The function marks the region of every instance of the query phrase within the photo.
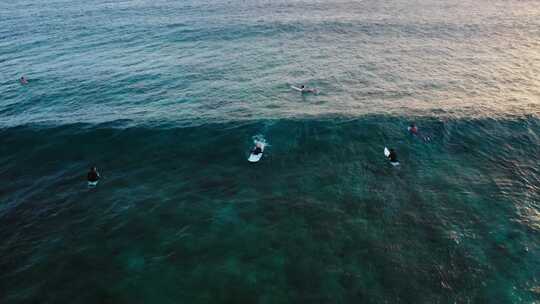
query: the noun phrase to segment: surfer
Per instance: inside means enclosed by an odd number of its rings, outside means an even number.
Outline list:
[[[409,131],[412,135],[418,135],[418,128],[414,122],[412,123],[411,124],[408,129]]]
[[[261,146],[260,142],[259,144],[258,142],[255,147],[252,151],[252,154],[255,155],[261,154],[263,152]]]
[[[28,84],[28,79],[27,81],[26,77],[22,76],[21,77],[19,80],[22,85]]]
[[[414,122],[408,127],[408,131],[409,131],[411,135],[418,136],[420,136],[420,133],[418,128],[416,124]],[[427,142],[431,141],[431,136],[429,135],[423,135],[420,137],[424,140],[423,141],[427,143]],[[421,133],[424,134],[424,133],[425,132]]]
[[[317,93],[317,90],[315,89],[308,88],[303,85],[301,85],[300,90],[303,93]]]
[[[307,93],[312,93],[317,94],[320,92],[317,89],[313,88],[308,88],[304,85],[299,86],[301,87],[291,86],[292,90],[293,89],[302,93],[302,94]]]
[[[389,159],[391,163],[398,163],[397,156],[397,154],[395,150],[394,149],[390,149],[390,154],[389,152],[388,159]]]
[[[99,172],[98,172],[96,167],[94,165],[92,168],[91,166],[89,173],[88,171],[87,178],[88,182],[93,183],[95,183],[99,181],[100,177]]]

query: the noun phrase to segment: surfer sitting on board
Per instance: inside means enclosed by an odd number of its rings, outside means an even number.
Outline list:
[[[255,147],[252,151],[252,154],[257,155],[263,152],[261,146],[260,142],[259,144],[258,142]]]
[[[88,182],[94,183],[98,181],[100,178],[100,176],[98,172],[96,167],[94,165],[90,170],[87,175],[87,178]]]
[[[389,153],[388,157],[391,163],[398,163],[397,156],[397,155],[394,149],[390,149],[390,155]]]

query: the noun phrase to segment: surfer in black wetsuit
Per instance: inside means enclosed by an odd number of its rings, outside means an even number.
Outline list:
[[[388,157],[390,161],[390,162],[395,163],[399,162],[398,161],[397,158],[397,154],[394,149],[390,149],[390,153]]]
[[[252,150],[252,154],[257,155],[261,153],[262,153],[262,149],[258,143],[255,148]]]
[[[98,172],[96,167],[94,165],[90,170],[87,175],[87,178],[88,182],[97,182],[100,178],[100,176]]]

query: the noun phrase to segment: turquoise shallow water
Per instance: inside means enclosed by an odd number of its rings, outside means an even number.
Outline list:
[[[537,158],[540,152],[540,4],[536,1],[185,1],[90,1],[83,3],[50,0],[39,2],[0,3],[0,303],[529,303],[540,300],[540,171]],[[256,136],[270,143],[261,162],[254,165],[245,160]],[[96,188],[88,189],[83,178],[90,164],[98,165],[104,178]],[[393,169],[381,154],[385,145],[396,149],[402,166]],[[321,94],[300,96],[288,87],[305,83],[321,90]],[[415,120],[423,136],[411,137],[405,128]],[[30,79],[25,87],[16,81],[23,74]]]

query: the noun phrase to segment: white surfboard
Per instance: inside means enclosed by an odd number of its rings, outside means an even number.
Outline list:
[[[300,92],[304,92],[303,91],[301,88],[295,86],[291,86],[291,88]]]
[[[88,185],[89,187],[93,187],[97,186],[97,185],[99,181],[93,181],[95,182],[88,181]]]
[[[261,148],[262,152],[258,154],[255,154],[251,153],[248,159],[248,161],[254,163],[254,162],[258,162],[262,157],[264,152],[264,145],[261,145]]]

